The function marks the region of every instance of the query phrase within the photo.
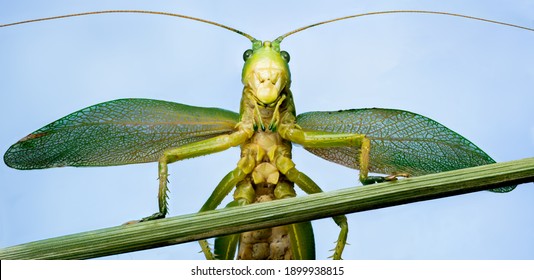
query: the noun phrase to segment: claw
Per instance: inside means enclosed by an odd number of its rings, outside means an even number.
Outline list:
[[[363,185],[376,184],[374,183],[390,182],[395,181],[399,179],[399,177],[403,177],[405,178],[410,177],[410,174],[403,172],[401,173],[396,173],[386,176],[368,176],[365,180],[361,181]]]
[[[386,181],[386,177],[380,176],[368,176],[365,180],[361,180],[361,181],[363,185],[368,185],[377,183],[381,183]]]
[[[123,223],[122,225],[130,225],[139,223],[153,220],[165,218],[165,214],[158,212],[151,215],[152,216],[145,217],[139,220],[134,220]]]
[[[406,178],[411,176],[407,173],[396,173],[385,177],[385,180],[388,181],[394,181],[398,180],[399,177],[403,177]]]

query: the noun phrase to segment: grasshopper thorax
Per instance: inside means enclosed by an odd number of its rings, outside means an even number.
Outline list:
[[[256,40],[253,43],[253,48],[246,51],[243,56],[245,62],[242,74],[242,81],[245,87],[245,93],[255,99],[258,105],[268,107],[274,106],[281,97],[284,89],[290,85],[289,54],[284,51],[280,51],[280,41],[265,41],[263,42]]]

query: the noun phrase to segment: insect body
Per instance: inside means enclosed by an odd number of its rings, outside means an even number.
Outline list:
[[[163,218],[167,215],[168,163],[217,152],[236,146],[241,146],[241,156],[236,167],[222,179],[200,211],[214,210],[235,187],[234,200],[229,206],[237,206],[295,196],[294,183],[308,193],[321,192],[319,186],[309,177],[297,169],[291,158],[292,143],[298,144],[313,153],[328,160],[360,170],[359,180],[365,184],[393,180],[398,176],[412,176],[492,163],[493,159],[469,141],[438,123],[422,116],[405,111],[375,108],[330,112],[313,112],[297,115],[290,88],[289,53],[280,50],[281,41],[293,32],[271,41],[260,41],[244,34],[252,43],[252,48],[244,53],[245,63],[242,74],[243,90],[239,114],[216,108],[203,108],[163,101],[144,99],[124,99],[98,104],[71,114],[32,133],[10,147],[3,158],[7,165],[20,169],[35,169],[62,166],[103,166],[158,161],[159,185],[159,211],[141,221]],[[200,245],[207,258],[232,258],[239,242],[238,259],[311,259],[315,257],[312,231],[309,223],[303,223],[224,237],[215,240],[215,255],[204,240]],[[345,216],[338,216],[333,219],[341,227],[333,257],[340,260],[346,242],[348,227]],[[512,190],[514,186],[494,190],[503,193]],[[368,176],[368,172],[382,173],[389,176]]]
[[[164,151],[159,160],[160,192],[160,212],[145,219],[159,218],[166,215],[167,163],[183,159],[226,149],[233,146],[241,145],[241,158],[236,168],[223,179],[201,211],[213,210],[236,185],[235,201],[240,205],[296,196],[293,186],[294,182],[309,194],[322,191],[309,177],[297,170],[291,159],[291,142],[311,147],[325,147],[335,145],[350,145],[354,146],[369,142],[364,136],[357,134],[339,134],[316,132],[306,132],[297,125],[295,109],[290,89],[289,54],[280,51],[279,41],[270,42],[253,40],[253,49],[244,53],[245,62],[242,78],[244,86],[240,112],[240,120],[237,124],[234,132]],[[296,229],[296,225],[287,227],[289,232],[282,228],[245,234],[242,238],[240,251],[238,258],[284,259],[299,258],[311,259],[315,258],[313,246],[290,246],[291,240],[310,240],[310,237],[301,237],[301,231]],[[348,230],[345,217],[336,217],[335,220],[342,229],[333,259],[340,259]],[[231,252],[217,253],[215,257],[233,255]],[[365,161],[369,150],[367,146],[366,151],[361,153]],[[203,250],[209,259],[214,258],[208,250]],[[228,248],[227,244],[218,246]],[[205,243],[201,248],[207,248]],[[311,248],[306,250],[298,248]]]

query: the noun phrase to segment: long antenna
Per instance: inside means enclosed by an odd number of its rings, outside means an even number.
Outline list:
[[[534,31],[534,29],[513,24],[471,16],[460,14],[455,13],[434,11],[416,10],[391,10],[389,11],[370,12],[352,15],[337,18],[320,22],[299,28],[284,34],[278,37],[275,41],[281,42],[285,38],[291,35],[310,28],[321,25],[342,20],[360,17],[375,15],[393,14],[408,13],[427,14],[442,15],[458,17],[486,22],[522,29],[530,31]]]
[[[203,19],[185,15],[173,13],[165,12],[154,11],[136,10],[104,10],[102,11],[98,11],[77,13],[58,16],[48,17],[28,20],[5,24],[0,24],[0,28],[5,27],[36,22],[52,20],[73,17],[77,17],[82,16],[103,14],[122,13],[145,14],[159,15],[175,17],[193,20],[209,24],[223,28],[231,31],[241,35],[253,42],[257,40],[250,35],[246,33],[231,27],[215,22]]]
[[[525,30],[534,32],[534,28],[530,28],[518,25],[492,20],[477,17],[454,13],[434,11],[416,10],[392,10],[386,11],[371,12],[351,15],[337,18],[320,22],[299,28],[279,36],[276,41],[280,42],[285,38],[291,35],[313,27],[347,19],[376,15],[393,14],[407,13],[428,14],[452,16],[481,21]],[[258,41],[253,37],[246,33],[231,27],[215,22],[190,16],[179,14],[166,12],[137,10],[104,10],[100,11],[86,12],[49,17],[28,20],[5,24],[0,24],[0,28],[5,27],[36,22],[52,20],[64,18],[101,14],[122,13],[147,14],[160,15],[183,18],[205,23],[220,27],[244,36],[252,42]]]

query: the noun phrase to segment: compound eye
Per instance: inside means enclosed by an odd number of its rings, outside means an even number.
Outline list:
[[[247,49],[243,54],[243,60],[246,61],[252,56],[253,52],[253,50],[251,49]]]
[[[286,62],[287,64],[290,60],[290,56],[289,53],[285,51],[281,51],[280,54],[282,57]]]

